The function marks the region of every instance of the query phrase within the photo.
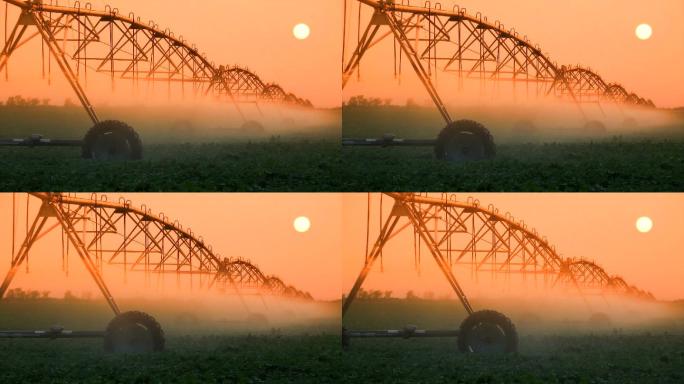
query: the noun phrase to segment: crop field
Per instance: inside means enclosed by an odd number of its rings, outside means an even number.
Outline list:
[[[244,132],[236,122],[238,118],[209,109],[204,116],[200,109],[172,110],[161,108],[130,109],[101,109],[102,119],[113,118],[127,122],[139,132],[144,144],[144,160],[135,162],[97,162],[80,159],[80,148],[0,148],[0,191],[49,190],[90,191],[94,190],[119,191],[228,191],[290,191],[331,190],[331,177],[339,163],[339,110],[318,111],[312,116],[302,114],[296,121],[302,121],[302,127],[283,120],[278,112],[267,113],[264,132]],[[80,139],[91,124],[82,110],[76,107],[37,106],[33,107],[0,107],[0,138],[23,138],[38,132],[48,138]],[[232,121],[233,125],[222,125],[219,121]]]
[[[684,188],[684,137],[675,126],[647,136],[634,134],[585,139],[551,137],[541,140],[498,140],[498,157],[490,161],[453,164],[435,160],[432,148],[340,148],[339,111],[329,113],[339,122],[314,125],[303,131],[280,130],[279,122],[271,123],[266,132],[256,136],[235,133],[237,128],[218,129],[206,118],[191,120],[173,117],[158,125],[148,122],[136,112],[127,112],[122,118],[140,129],[145,145],[145,160],[134,162],[96,162],[80,159],[80,148],[0,148],[0,191],[30,190],[109,191],[161,191],[168,192],[237,191],[246,192],[275,191],[334,192],[435,190],[496,192],[537,191],[678,191]],[[88,124],[80,110],[73,108],[39,107],[40,113],[23,106],[20,113],[0,106],[0,137],[25,137],[28,132],[39,132],[53,138],[80,138]],[[411,127],[393,124],[389,117],[372,115],[367,119],[345,112],[344,136],[359,137],[377,137],[389,131],[405,137],[411,137]],[[414,138],[431,137],[439,132],[440,122],[433,117],[426,125],[432,128]],[[150,117],[163,121],[162,111]],[[502,127],[495,136],[506,136]],[[416,123],[398,116],[405,124]]]
[[[468,355],[457,352],[456,339],[354,340],[346,351],[340,347],[339,320],[329,317],[285,327],[273,324],[260,329],[232,326],[228,329],[201,321],[180,326],[173,318],[174,312],[157,305],[143,303],[166,325],[167,351],[148,355],[112,355],[102,351],[102,340],[0,340],[0,382],[171,383],[175,382],[218,383],[256,383],[265,382],[288,383],[350,383],[369,382],[392,383],[446,382],[509,383],[680,383],[684,378],[681,367],[684,363],[684,323],[660,323],[648,328],[578,328],[573,324],[562,327],[534,327],[519,321],[520,353],[506,356]],[[106,322],[110,315],[104,302],[76,300],[65,302],[54,300],[6,301],[0,312],[0,329],[43,327],[56,321],[78,326],[74,329],[99,329],[94,325]],[[462,319],[458,304],[452,301],[402,300],[379,301],[359,300],[353,307],[347,325],[381,327],[391,323],[397,327],[406,319],[418,320],[420,325],[446,327]],[[338,302],[325,304],[331,313],[339,309]],[[684,309],[680,302],[677,308],[680,317]]]
[[[655,128],[624,128],[609,125],[605,134],[595,134],[581,131],[580,122],[567,123],[531,113],[525,114],[511,110],[498,117],[487,111],[477,110],[457,111],[456,116],[463,116],[483,123],[492,133],[497,144],[497,157],[490,161],[453,164],[437,161],[431,147],[365,147],[347,148],[343,149],[344,176],[350,190],[370,190],[499,191],[504,192],[533,191],[677,191],[683,189],[684,161],[684,116],[681,111],[668,113]],[[378,107],[346,107],[343,112],[343,136],[349,138],[377,138],[387,134],[409,139],[434,139],[445,124],[433,108]],[[515,121],[526,121],[533,125],[515,128]],[[649,115],[640,120],[648,122]]]
[[[207,321],[198,313],[179,313],[178,309],[169,309],[169,303],[162,305],[147,303],[137,303],[156,316],[165,330],[167,343],[165,352],[146,355],[115,355],[104,353],[102,339],[68,340],[36,340],[0,339],[0,382],[100,383],[107,382],[132,383],[192,383],[327,382],[343,376],[335,367],[342,353],[339,344],[339,319],[328,316],[304,321],[298,325],[263,324],[257,327],[244,323]],[[0,309],[0,329],[43,329],[57,323],[74,330],[102,330],[112,315],[104,302],[79,300],[40,300],[5,301]],[[189,302],[183,310],[197,306]]]
[[[577,321],[548,323],[537,319],[532,321],[519,311],[510,308],[505,310],[517,325],[519,336],[519,354],[505,356],[467,355],[458,352],[455,338],[420,339],[353,339],[343,356],[342,369],[348,373],[348,380],[403,383],[421,382],[454,383],[676,383],[684,381],[681,367],[684,363],[684,323],[681,319],[684,308],[680,302],[674,313],[675,319],[657,319],[647,326],[598,326]],[[416,324],[422,329],[457,329],[465,314],[458,303],[454,301],[395,300],[360,300],[351,307],[344,324],[350,329],[397,329],[409,324]],[[489,307],[497,307],[496,303],[487,303]]]

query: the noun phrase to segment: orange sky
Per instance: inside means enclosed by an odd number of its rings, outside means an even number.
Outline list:
[[[595,261],[611,275],[622,275],[629,283],[654,293],[658,299],[671,300],[684,298],[684,254],[681,249],[684,224],[684,195],[668,194],[471,194],[481,201],[482,207],[493,203],[502,213],[507,211],[550,240],[562,257],[581,257]],[[427,251],[424,251],[420,277],[414,268],[412,235],[409,231],[392,240],[384,252],[384,273],[377,264],[364,285],[366,289],[393,290],[397,296],[403,296],[408,289],[421,294],[428,291],[439,293],[450,293],[448,284]],[[363,266],[366,228],[366,194],[344,195],[344,285],[347,292]],[[647,234],[638,233],[634,225],[640,216],[650,216],[654,222],[654,230]],[[379,195],[373,195],[371,245],[378,235],[378,221]],[[456,277],[461,280],[467,293],[476,294],[479,289],[468,278],[469,272],[456,272]],[[384,205],[387,210],[391,207],[390,199],[385,196]],[[459,194],[459,199],[465,200],[470,194]]]
[[[450,8],[455,4],[465,7],[471,15],[480,12],[490,21],[499,20],[509,28],[513,27],[522,36],[526,36],[560,64],[589,66],[608,81],[622,83],[626,88],[654,101],[660,107],[684,107],[684,70],[684,14],[684,2],[680,0],[657,0],[649,2],[638,0],[575,0],[561,3],[545,0],[510,1],[506,0],[446,0],[441,2],[443,8]],[[393,79],[392,43],[388,40],[369,51],[362,64],[362,84],[353,79],[345,90],[345,99],[358,94],[368,94],[378,97],[391,98],[400,103],[409,96],[418,101],[428,101],[428,95],[419,84],[407,61],[401,85]],[[654,36],[649,41],[640,41],[635,36],[635,27],[642,23],[652,24]],[[411,0],[410,4],[423,5],[422,1]],[[448,100],[448,92],[442,91],[442,97]],[[347,50],[350,54],[355,47],[347,45]]]
[[[337,299],[348,290],[362,267],[365,242],[366,194],[124,194],[135,205],[146,204],[155,211],[179,219],[183,227],[190,227],[223,256],[249,258],[266,273],[280,276],[285,282],[312,293],[318,299]],[[684,195],[668,194],[473,194],[485,206],[492,203],[503,212],[508,211],[548,238],[563,257],[582,257],[594,260],[612,274],[620,274],[630,283],[653,292],[660,300],[684,299],[684,284],[680,283],[684,272],[684,256],[681,251],[681,230],[684,226]],[[409,288],[419,293],[428,292],[449,293],[446,282],[428,257],[424,256],[420,276],[413,268],[412,238],[401,234],[386,247],[383,274],[376,265],[364,288],[390,290],[401,297]],[[68,289],[78,293],[98,291],[74,256],[71,261],[71,274],[68,278],[61,273],[58,232],[41,240],[31,254],[31,273],[20,272],[13,285],[41,290],[51,290],[58,296]],[[4,244],[0,260],[0,273],[4,274],[8,266],[11,247],[11,194],[0,194],[0,244]],[[119,273],[109,274],[105,268],[106,278],[116,296],[141,288],[124,285]],[[298,234],[293,230],[292,221],[301,214],[310,217],[313,225],[310,233]],[[651,233],[641,234],[635,230],[635,219],[645,215],[651,217],[656,225]],[[373,195],[371,243],[377,235],[377,212],[379,195]],[[475,295],[479,288],[457,271],[467,293]],[[24,218],[17,218],[18,228],[23,228]],[[109,194],[109,201],[116,201],[120,195]],[[385,210],[391,207],[389,198],[385,198]],[[31,209],[38,208],[34,198]],[[25,195],[18,195],[23,205]],[[462,200],[471,195],[459,194]]]
[[[310,293],[317,299],[336,299],[340,297],[341,277],[340,228],[341,199],[340,195],[262,194],[124,194],[125,198],[131,200],[136,207],[145,204],[156,213],[160,212],[179,221],[184,228],[189,227],[223,257],[242,257],[250,260],[266,274],[279,276],[285,282]],[[58,296],[68,289],[78,293],[90,291],[95,295],[99,292],[74,254],[71,260],[71,275],[67,279],[61,271],[60,237],[58,231],[40,240],[30,255],[30,273],[19,272],[13,286],[41,290],[50,290]],[[9,265],[11,249],[11,194],[0,194],[0,244],[3,244],[0,261],[0,273],[4,275]],[[130,287],[124,287],[119,269],[105,268],[105,277],[116,298],[124,292],[131,293]],[[294,231],[293,220],[300,215],[309,216],[313,225],[309,233],[301,234]],[[24,234],[25,194],[17,194],[22,207],[18,226]],[[108,194],[108,201],[118,201],[119,194]],[[39,200],[32,198],[31,207],[37,208]],[[89,198],[88,193],[80,197]],[[133,287],[133,292],[141,287]],[[17,235],[17,248],[20,242]]]
[[[233,65],[247,66],[265,81],[279,83],[285,90],[311,100],[317,107],[332,107],[340,105],[340,65],[342,12],[340,3],[336,1],[302,0],[206,0],[199,2],[156,0],[137,1],[129,0],[93,0],[93,9],[103,9],[106,3],[118,8],[125,15],[132,11],[143,20],[153,20],[163,29],[170,28],[176,36],[182,35],[188,41],[195,44],[211,61]],[[34,43],[19,50],[10,65],[10,83],[0,83],[0,98],[4,99],[9,95],[20,94],[57,99],[66,95],[75,99],[60,76],[55,76],[55,83],[50,87],[46,82],[33,80],[39,77],[40,44]],[[311,27],[311,37],[304,41],[296,40],[292,34],[292,28],[299,23],[308,23]],[[97,101],[110,96],[97,94],[91,95]]]

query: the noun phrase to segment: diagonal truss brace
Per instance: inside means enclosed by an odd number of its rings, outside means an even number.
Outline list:
[[[69,241],[74,247],[87,270],[97,285],[104,297],[115,314],[120,314],[120,310],[97,267],[93,257],[92,257],[85,244],[78,235],[78,232],[69,219],[68,214],[59,205],[43,202],[39,212],[36,217],[25,239],[16,256],[13,255],[11,267],[6,276],[0,288],[0,300],[3,298],[10,284],[21,266],[25,261],[30,250],[36,241],[43,235],[41,232],[45,224],[49,218],[55,218],[61,226]]]
[[[405,33],[401,22],[393,12],[377,9],[376,10],[348,63],[344,68],[343,77],[343,88],[344,88],[354,72],[357,70],[364,55],[370,47],[374,44],[373,40],[382,25],[387,25],[409,61],[419,79],[424,86],[447,125],[453,122],[453,121],[444,103],[431,79],[430,75],[423,65],[420,56],[414,48]]]
[[[66,54],[58,42],[51,29],[50,23],[44,19],[41,13],[23,9],[13,30],[0,55],[0,72],[4,69],[12,53],[22,44],[21,39],[28,27],[33,26],[37,28],[39,34],[50,50],[65,77],[76,94],[80,102],[94,124],[96,124],[100,121],[94,109],[78,79],[78,77],[70,65]]]
[[[398,223],[402,217],[407,217],[410,223],[419,235],[421,239],[428,247],[434,259],[437,264],[468,313],[472,314],[474,311],[463,290],[454,275],[445,256],[440,249],[438,242],[431,234],[425,223],[419,208],[412,206],[408,203],[396,200],[391,213],[386,220],[378,237],[371,251],[367,257],[365,264],[350,292],[343,303],[342,316],[344,317],[350,306],[357,296],[374,263],[382,253],[383,248],[394,235]]]

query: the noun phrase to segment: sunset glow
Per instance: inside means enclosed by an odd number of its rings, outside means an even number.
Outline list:
[[[304,216],[302,216],[295,219],[293,225],[296,231],[300,233],[305,233],[309,231],[311,227],[311,222],[309,218]]]
[[[310,27],[306,24],[301,23],[296,25],[293,29],[293,34],[296,39],[301,40],[305,40],[309,37],[311,32]]]
[[[653,227],[653,222],[651,218],[645,216],[639,218],[636,223],[636,227],[639,232],[643,233],[647,233],[651,231]]]
[[[641,40],[647,40],[651,38],[653,33],[652,27],[648,24],[640,24],[636,29],[635,33],[637,37]]]

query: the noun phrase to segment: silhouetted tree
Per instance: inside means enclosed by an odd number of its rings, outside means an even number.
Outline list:
[[[384,104],[383,100],[379,98],[367,98],[361,95],[357,95],[359,96],[354,96],[349,99],[348,106],[355,107],[375,107],[380,106]],[[384,101],[388,101],[391,102],[391,98]]]

